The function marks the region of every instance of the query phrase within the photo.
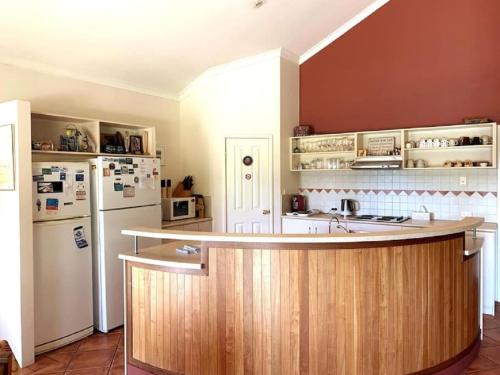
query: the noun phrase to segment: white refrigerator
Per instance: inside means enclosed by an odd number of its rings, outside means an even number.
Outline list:
[[[156,228],[161,228],[161,203],[160,164],[159,159],[135,157],[98,157],[92,165],[92,197],[93,213],[92,220],[94,235],[93,279],[94,283],[94,317],[95,327],[103,333],[124,324],[124,288],[123,263],[117,258],[120,253],[133,251],[133,237],[121,235],[121,230],[141,226]],[[138,244],[142,248],[159,244],[159,240],[141,239]]]
[[[34,268],[35,350],[37,354],[57,348],[93,334],[92,257],[89,163],[73,163],[47,162],[32,164],[32,173],[34,236]]]

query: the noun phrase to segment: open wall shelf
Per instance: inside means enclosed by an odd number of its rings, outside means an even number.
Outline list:
[[[290,138],[290,171],[300,171],[351,170],[349,166],[362,150],[366,150],[371,138],[389,137],[394,139],[394,147],[400,149],[402,160],[403,169],[416,169],[423,170],[428,169],[497,168],[497,123],[485,123],[483,124],[466,124],[405,129],[329,134]],[[425,163],[426,168],[410,168],[409,160],[413,160],[414,166],[419,159]],[[474,166],[450,167],[444,165],[463,165],[472,162]],[[331,159],[341,159],[340,168],[338,163],[332,163]],[[467,145],[458,145],[459,141],[465,138]],[[458,144],[454,146],[447,144],[451,139]],[[482,141],[487,139],[487,144],[476,144]],[[434,147],[439,139],[439,147]],[[488,163],[481,167],[480,163]],[[427,142],[421,145],[422,140]]]
[[[95,119],[84,118],[54,114],[32,113],[31,118],[31,135],[33,160],[44,161],[50,158],[74,160],[80,158],[90,158],[100,156],[132,156],[155,157],[155,127],[127,123],[103,121]],[[140,153],[105,153],[103,147],[104,143],[118,134],[125,139],[129,136],[129,140],[137,136],[135,144],[140,146]],[[72,139],[67,143],[68,138],[62,140],[61,136],[67,136],[70,130],[77,131],[80,135],[78,139],[78,150],[74,148],[76,143]],[[83,141],[84,137],[88,142]]]

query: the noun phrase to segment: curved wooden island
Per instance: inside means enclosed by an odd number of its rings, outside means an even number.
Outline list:
[[[119,256],[125,261],[127,294],[126,348],[129,374],[360,374],[459,373],[475,356],[479,343],[479,240],[466,239],[465,232],[480,226],[482,219],[467,218],[452,224],[387,232],[325,235],[253,235],[164,231],[144,228],[122,231],[128,235],[173,239],[201,245],[201,255],[181,255],[174,251],[179,241]]]

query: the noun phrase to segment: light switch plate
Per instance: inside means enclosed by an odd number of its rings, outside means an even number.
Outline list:
[[[459,182],[460,185],[463,186],[467,185],[467,177],[463,176],[461,176]]]

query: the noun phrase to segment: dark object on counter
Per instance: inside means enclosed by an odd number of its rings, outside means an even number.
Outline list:
[[[305,209],[305,197],[302,195],[293,195],[291,199],[291,212],[295,212],[304,211]]]
[[[313,129],[311,125],[299,125],[294,128],[294,136],[297,137],[304,136],[308,136],[314,134],[314,133]]]
[[[161,182],[161,197],[162,199],[167,198],[167,197],[166,180],[162,179]]]
[[[172,180],[168,179],[166,181],[166,192],[167,198],[172,198],[172,192],[171,181]]]
[[[356,204],[354,200],[350,199],[341,199],[341,214],[345,216],[349,216],[353,214],[355,212],[356,208]]]
[[[182,183],[184,188],[184,190],[191,190],[193,185],[193,177],[191,176],[186,176],[183,181]]]

